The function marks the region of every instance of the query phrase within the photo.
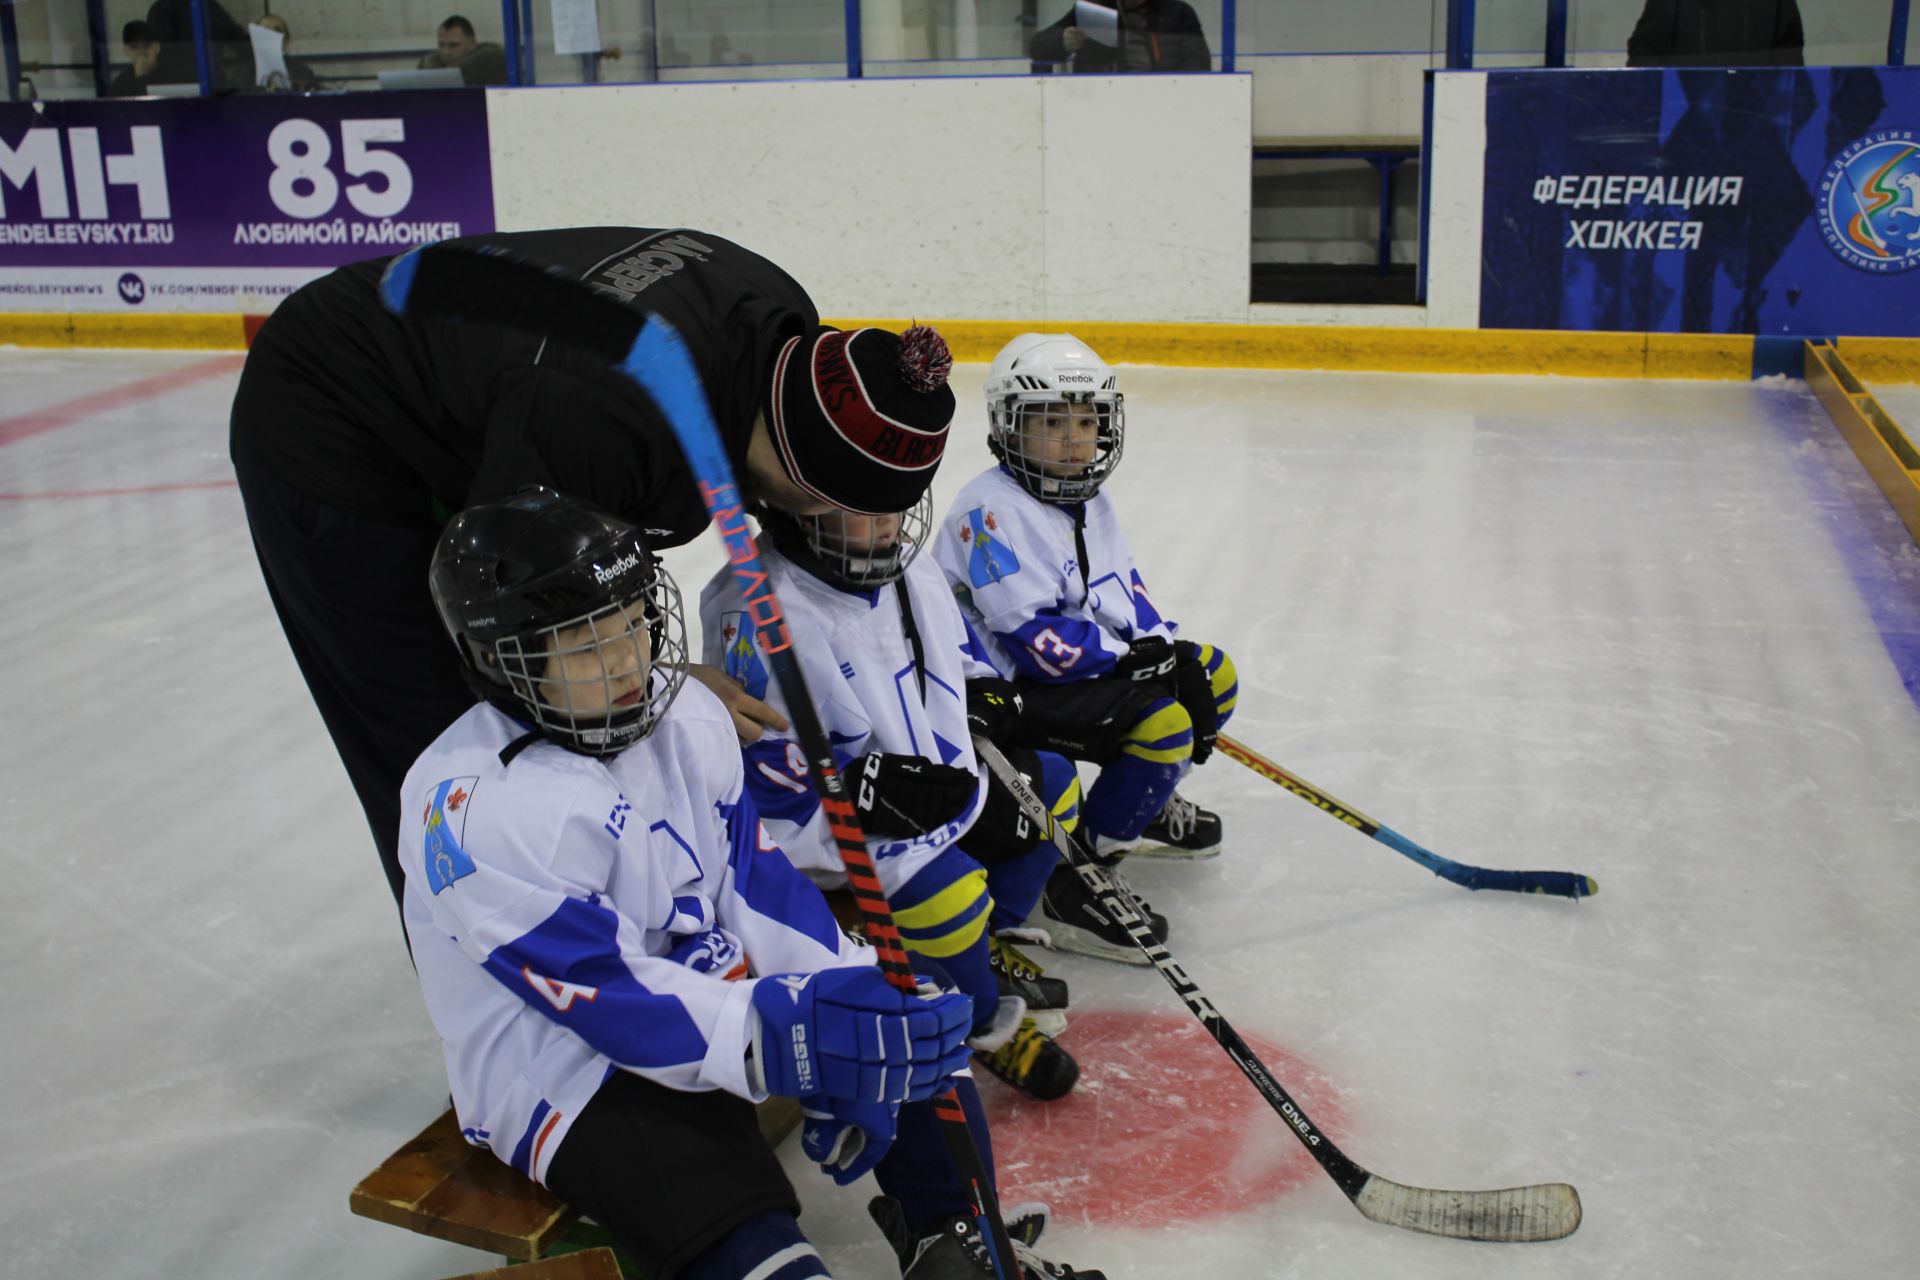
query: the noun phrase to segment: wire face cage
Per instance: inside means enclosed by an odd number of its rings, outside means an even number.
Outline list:
[[[629,598],[587,614],[521,634],[503,637],[492,648],[500,673],[543,733],[588,754],[612,754],[645,736],[666,712],[686,678],[687,647],[680,593],[673,577],[656,564],[644,589]]]

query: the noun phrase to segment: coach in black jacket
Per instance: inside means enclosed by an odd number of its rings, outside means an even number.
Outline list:
[[[1629,67],[1685,66],[1803,66],[1804,34],[1796,0],[1648,0],[1627,44]]]
[[[1118,43],[1114,48],[1087,37],[1076,25],[1074,8],[1052,25],[1035,33],[1030,43],[1029,57],[1034,61],[1061,62],[1071,58],[1071,71],[1084,74],[1138,71],[1211,71],[1211,54],[1195,9],[1180,0],[1118,0]]]
[[[290,295],[264,324],[251,347],[232,407],[230,446],[253,541],[282,628],[365,810],[396,901],[404,883],[397,857],[400,785],[414,758],[473,702],[427,592],[428,562],[444,521],[456,510],[540,482],[640,523],[656,548],[687,544],[707,526],[706,506],[668,425],[647,396],[592,357],[506,327],[392,316],[377,298],[383,259],[343,267]],[[748,499],[800,514],[842,508],[879,514],[910,509],[931,481],[954,409],[945,346],[932,330],[841,332],[820,327],[815,306],[795,279],[763,257],[706,231],[610,227],[498,234],[471,239],[561,267],[599,290],[666,317],[687,340],[737,477]],[[771,707],[721,686],[744,737],[758,736],[755,721],[785,727]]]

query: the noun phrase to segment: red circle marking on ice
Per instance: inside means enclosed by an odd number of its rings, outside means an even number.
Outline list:
[[[1004,1204],[1036,1199],[1047,1201],[1056,1219],[1095,1225],[1154,1227],[1220,1216],[1268,1202],[1321,1175],[1312,1157],[1266,1100],[1195,1020],[1183,1015],[1072,1010],[1061,1044],[1072,1052],[1082,1069],[1078,1085],[1067,1097],[1048,1104],[1028,1101],[982,1071],[976,1071],[991,1129]],[[1332,1079],[1295,1055],[1253,1036],[1242,1037],[1313,1120],[1337,1140],[1345,1124]]]

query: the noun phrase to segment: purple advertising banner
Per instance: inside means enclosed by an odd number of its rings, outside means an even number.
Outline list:
[[[494,227],[484,92],[459,89],[369,94],[0,103],[0,310],[153,307],[185,310],[260,309],[327,268],[452,236],[490,231]]]

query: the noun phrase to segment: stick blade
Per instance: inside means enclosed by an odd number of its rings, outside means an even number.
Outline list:
[[[1597,894],[1600,887],[1592,877],[1579,873],[1559,871],[1515,871],[1474,867],[1457,864],[1452,867],[1443,867],[1435,871],[1436,875],[1472,890],[1491,890],[1559,896],[1577,900]]]
[[[1565,1238],[1579,1227],[1583,1214],[1577,1189],[1566,1183],[1542,1184],[1498,1190],[1454,1191],[1409,1187],[1372,1174],[1352,1201],[1365,1217],[1383,1224],[1452,1238],[1491,1242],[1535,1242]]]

